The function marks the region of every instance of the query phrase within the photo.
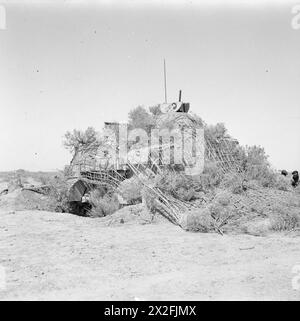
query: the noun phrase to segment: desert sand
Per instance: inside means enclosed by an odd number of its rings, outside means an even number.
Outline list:
[[[55,213],[40,211],[15,211],[1,209],[0,214],[0,264],[6,270],[6,289],[0,290],[0,300],[191,300],[300,300],[300,290],[292,288],[292,279],[297,276],[291,271],[295,265],[300,265],[300,237],[291,233],[285,234],[278,233],[263,237],[257,237],[249,235],[230,235],[208,234],[187,232],[168,222],[160,222],[153,224],[126,223],[108,227],[103,218],[92,219],[63,213]]]

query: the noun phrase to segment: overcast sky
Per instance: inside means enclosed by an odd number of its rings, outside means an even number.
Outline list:
[[[129,110],[139,105],[149,106],[163,102],[163,57],[167,59],[168,81],[168,101],[177,101],[179,88],[183,90],[183,100],[191,103],[191,110],[199,115],[209,124],[224,122],[231,135],[245,145],[259,145],[264,146],[274,168],[291,170],[300,169],[300,32],[291,28],[292,6],[300,1],[211,1],[112,1],[44,1],[1,1],[6,10],[6,30],[0,30],[0,171],[21,168],[31,170],[54,170],[62,167],[70,161],[71,155],[62,147],[62,138],[65,132],[74,128],[83,129],[92,126],[100,130],[104,121],[126,121]]]

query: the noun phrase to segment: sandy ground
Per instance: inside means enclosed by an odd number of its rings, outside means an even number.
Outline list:
[[[278,234],[266,237],[256,237],[248,235],[227,235],[190,233],[166,222],[145,225],[131,224],[123,224],[119,226],[104,226],[103,219],[84,218],[72,215],[37,211],[8,211],[0,210],[0,264],[6,270],[6,290],[0,289],[0,300],[26,300],[201,300],[300,300],[300,290],[294,290],[292,286],[292,278],[296,276],[292,271],[294,265],[300,264],[300,238]]]

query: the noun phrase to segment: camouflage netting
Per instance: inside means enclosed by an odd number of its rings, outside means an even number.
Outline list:
[[[236,152],[236,147],[238,143],[229,137],[216,138],[209,134],[211,132],[206,130],[206,126],[200,117],[192,113],[174,112],[169,112],[155,117],[155,123],[153,129],[166,130],[180,129],[184,134],[182,140],[182,144],[175,143],[175,139],[173,136],[173,141],[161,141],[158,134],[151,136],[151,146],[145,147],[141,143],[127,142],[128,154],[122,155],[118,144],[120,140],[118,128],[114,123],[113,129],[116,136],[116,141],[109,136],[105,136],[105,131],[96,142],[82,148],[75,153],[70,167],[73,177],[87,180],[94,183],[106,181],[107,183],[113,182],[114,189],[117,183],[124,179],[124,175],[120,175],[120,169],[124,171],[128,170],[132,171],[132,166],[145,170],[148,168],[152,171],[154,167],[157,169],[161,166],[166,155],[174,163],[174,156],[176,152],[182,154],[182,163],[177,170],[184,170],[185,174],[194,176],[198,175],[202,172],[204,164],[213,164],[216,176],[222,177],[224,173],[235,172],[239,170],[238,154]],[[112,151],[117,151],[117,158],[111,158]],[[203,131],[196,139],[196,130]],[[199,136],[203,139],[198,141]],[[187,131],[190,135],[185,135]]]
[[[167,128],[172,129],[176,125],[182,128],[184,127],[191,128],[201,128],[205,125],[204,124],[200,117],[196,115],[191,113],[173,112],[169,112],[169,113],[158,115],[156,121],[156,127],[161,128]]]
[[[220,138],[216,138],[209,135],[205,130],[205,136],[204,140],[205,146],[205,161],[210,161],[215,163],[219,169],[221,174],[231,171],[238,171],[239,167],[238,154],[236,148],[238,146],[238,142],[229,136]],[[156,127],[161,128],[165,128],[172,129],[176,126],[179,126],[179,128],[185,128],[189,129],[193,131],[193,135],[195,135],[195,130],[203,128],[205,129],[206,125],[204,123],[201,118],[196,115],[191,113],[186,113],[170,112],[165,114],[159,115],[156,122]]]

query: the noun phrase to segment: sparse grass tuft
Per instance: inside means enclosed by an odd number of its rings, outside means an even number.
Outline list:
[[[171,195],[176,198],[183,201],[190,201],[196,198],[197,194],[197,188],[200,188],[197,183],[197,182],[182,173],[178,173],[174,171],[170,171],[166,170],[155,178],[155,186],[157,187],[164,193]]]
[[[202,190],[206,190],[212,189],[216,187],[221,183],[223,175],[220,171],[220,170],[219,166],[214,162],[210,162],[208,160],[205,164],[204,170],[202,174],[200,176],[200,181],[202,188]]]
[[[281,206],[276,206],[274,209],[272,214],[270,218],[271,225],[270,229],[276,231],[289,231],[294,229],[300,227],[300,214],[290,210]]]
[[[238,173],[228,173],[226,174],[225,174],[221,184],[221,188],[227,189],[233,193],[234,194],[241,194],[245,189],[245,181],[243,175],[242,175]]]
[[[197,232],[201,232],[205,233],[210,232],[214,230],[214,225],[213,220],[208,209],[196,209],[198,210],[193,210],[186,213],[183,218],[181,225],[185,230],[190,231]]]
[[[102,197],[101,197],[97,191],[98,190],[95,190],[91,192],[89,199],[91,206],[91,208],[87,215],[90,217],[102,217],[110,215],[117,211],[120,207],[120,205],[118,199],[116,195],[109,192]]]
[[[132,177],[132,178],[124,180],[119,186],[119,190],[121,194],[121,195],[129,204],[133,205],[139,203],[141,203],[142,199],[142,195],[141,192],[142,188],[142,184],[140,182],[137,177]]]

